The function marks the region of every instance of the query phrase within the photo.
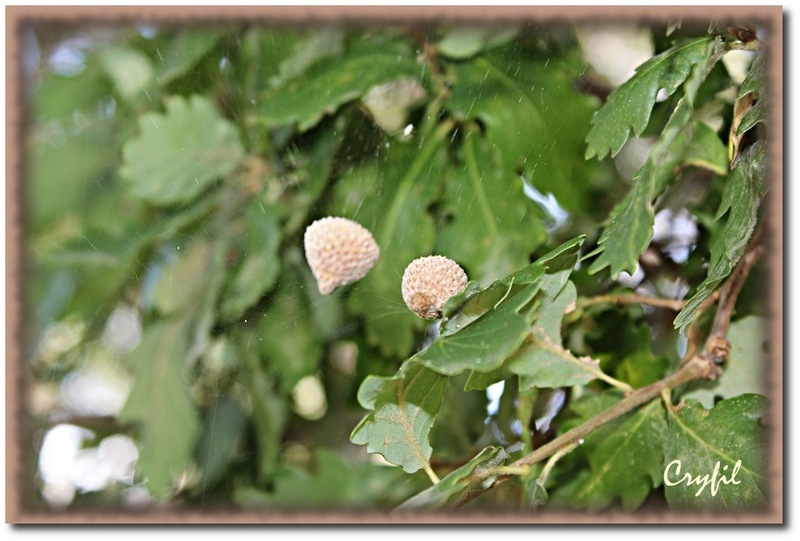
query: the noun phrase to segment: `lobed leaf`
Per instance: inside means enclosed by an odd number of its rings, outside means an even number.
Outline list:
[[[674,326],[682,332],[691,323],[698,308],[729,275],[743,254],[757,224],[760,203],[766,192],[766,150],[763,142],[757,142],[742,153],[728,180],[716,218],[718,220],[727,213],[727,219],[717,236],[713,239],[707,276],[697,288],[684,307],[674,320]]]
[[[712,38],[704,37],[670,48],[639,66],[634,75],[610,94],[607,101],[594,115],[591,128],[586,138],[587,146],[585,159],[595,156],[601,159],[610,154],[613,158],[623,147],[631,132],[636,136],[641,135],[648,123],[659,90],[663,89],[667,95],[672,95],[691,75],[696,70],[704,71],[707,67],[709,47],[712,43]]]
[[[681,83],[685,82],[683,95],[676,106],[659,138],[652,148],[646,162],[634,176],[634,187],[625,199],[612,210],[610,223],[604,230],[598,242],[600,255],[589,268],[590,273],[598,272],[606,267],[610,267],[610,275],[615,279],[623,270],[633,274],[637,268],[639,256],[646,250],[652,238],[654,217],[653,202],[666,186],[657,182],[661,170],[661,166],[668,158],[672,147],[690,121],[694,108],[694,100],[709,67],[715,63],[718,56],[714,43],[707,40],[700,40],[694,43],[702,43],[702,62],[697,58],[689,65],[691,72],[682,77]]]
[[[373,87],[396,79],[419,76],[420,68],[410,50],[403,53],[373,50],[330,59],[324,63],[320,63],[283,85],[269,89],[263,95],[255,120],[270,127],[295,125],[301,133],[317,125],[324,115],[334,113],[345,103],[361,98]]]
[[[123,147],[123,163],[120,170],[120,175],[131,195],[145,202],[160,206],[182,204],[192,201],[216,180],[229,174],[238,166],[244,154],[236,127],[220,115],[211,101],[205,97],[196,95],[186,99],[178,96],[165,99],[165,113],[149,113],[139,116],[139,135],[129,140]]]
[[[748,94],[752,94],[755,102],[749,110],[744,114],[736,128],[735,135],[740,136],[752,128],[759,123],[766,122],[768,115],[768,108],[767,104],[769,97],[769,93],[765,91],[766,69],[766,57],[764,52],[759,52],[755,56],[746,76],[740,87],[739,91],[737,95],[737,99],[743,98]]]
[[[719,402],[708,411],[698,401],[689,401],[678,411],[670,412],[667,437],[664,449],[664,473],[665,495],[671,508],[692,511],[754,512],[767,504],[767,446],[766,431],[758,421],[767,412],[768,400],[760,395],[746,394]],[[728,482],[722,481],[723,475]]]
[[[653,489],[661,486],[663,471],[662,457],[666,439],[667,424],[664,409],[660,401],[654,400],[641,408],[615,420],[588,435],[579,449],[589,464],[589,470],[576,475],[574,479],[558,489],[557,498],[551,493],[552,498],[575,508],[598,510],[608,507],[619,499],[626,510],[634,510],[641,506]],[[585,409],[583,419],[593,416],[594,406],[584,404],[577,407]],[[602,409],[613,404],[613,400],[601,399]]]
[[[389,378],[368,377],[359,390],[358,397],[361,405],[371,410],[351,432],[350,440],[356,445],[367,445],[367,452],[381,454],[387,461],[400,466],[408,473],[429,468],[428,461],[432,453],[428,436],[442,402],[447,382],[447,378],[417,363],[404,363],[396,376]]]
[[[180,476],[189,469],[197,438],[200,433],[200,420],[184,374],[184,359],[188,348],[185,324],[181,321],[155,323],[145,328],[140,343],[130,355],[129,361],[135,372],[134,384],[118,419],[124,423],[135,423],[141,448],[140,456],[137,462],[137,476],[145,480],[147,489],[158,499],[167,497]]]

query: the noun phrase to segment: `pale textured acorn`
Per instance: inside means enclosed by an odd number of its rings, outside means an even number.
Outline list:
[[[418,258],[411,262],[405,270],[402,281],[402,296],[407,306],[420,317],[427,319],[440,319],[445,304],[451,297],[464,289],[468,280],[466,273],[457,263],[446,257],[435,255]]]
[[[326,217],[315,221],[307,227],[304,236],[304,248],[307,261],[317,281],[319,292],[324,295],[330,294],[339,287],[352,283],[364,277],[375,266],[380,254],[380,249],[370,231],[354,221],[340,217]]]

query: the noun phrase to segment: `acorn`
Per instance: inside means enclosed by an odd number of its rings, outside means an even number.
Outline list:
[[[468,280],[465,271],[455,262],[447,257],[435,255],[419,258],[411,262],[405,270],[402,281],[402,296],[407,306],[420,317],[427,319],[440,319],[445,304],[451,297],[464,289]]]
[[[380,254],[380,250],[370,231],[354,221],[340,217],[326,217],[317,220],[307,227],[304,236],[304,246],[306,258],[317,283],[320,293],[324,295],[330,294],[339,287],[352,283],[362,278],[374,267]]]

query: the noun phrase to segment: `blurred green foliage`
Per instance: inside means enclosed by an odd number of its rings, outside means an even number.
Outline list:
[[[134,437],[141,449],[134,478],[159,503],[264,509],[393,509],[406,500],[405,510],[455,505],[473,490],[486,490],[509,462],[619,398],[617,390],[651,384],[677,365],[681,340],[670,312],[635,306],[581,306],[582,297],[630,291],[615,280],[622,270],[633,271],[649,247],[665,265],[648,268],[641,288],[659,296],[682,296],[702,282],[676,324],[690,325],[700,304],[730,274],[755,226],[766,185],[761,143],[745,149],[730,176],[724,150],[728,133],[699,114],[711,107],[728,120],[734,104],[719,91],[734,84],[713,69],[725,44],[721,36],[697,34],[660,52],[605,101],[569,27],[522,24],[504,27],[274,27],[254,25],[203,27],[122,27],[79,30],[80,44],[40,36],[41,64],[30,85],[25,194],[30,364],[36,383],[54,389],[71,368],[86,364],[85,349],[103,343],[109,315],[122,306],[136,311],[142,336],[135,348],[112,352],[132,386],[111,426]],[[489,492],[472,504],[526,509],[553,506],[635,509],[660,490],[668,434],[684,437],[703,421],[697,407],[669,415],[655,402],[602,428],[539,483],[540,465],[509,489]],[[381,259],[364,279],[323,298],[303,257],[302,233],[313,220],[328,215],[349,217],[371,230],[381,248]],[[435,253],[455,259],[467,272],[471,286],[447,305],[443,326],[423,321],[405,308],[399,287],[404,268],[412,259]],[[670,188],[690,186],[703,193],[683,206],[700,218],[700,231],[687,260],[673,265],[652,237],[653,216]],[[725,422],[747,424],[746,439],[758,436],[748,399],[733,396],[753,389],[726,378],[701,396],[727,399]],[[634,178],[626,178],[611,160],[634,135],[657,133],[651,152]],[[83,324],[80,342],[47,359],[41,345],[54,325]],[[568,390],[574,398],[551,414],[547,429],[536,424],[552,388]],[[736,369],[753,374],[765,360],[737,342]],[[71,43],[78,68],[67,74],[47,59]],[[757,59],[741,91],[762,94],[763,65]],[[747,115],[740,133],[759,134],[767,114],[760,108]],[[753,461],[747,486],[760,487],[759,462]],[[490,401],[486,388],[505,381],[499,402]],[[691,505],[683,492],[671,490],[666,500]],[[763,307],[743,305],[737,319]],[[37,411],[45,420],[63,405]],[[665,292],[668,284],[684,286],[679,294]],[[655,102],[660,87],[673,97]],[[376,87],[393,98],[376,100]],[[748,319],[747,336],[759,334]]]

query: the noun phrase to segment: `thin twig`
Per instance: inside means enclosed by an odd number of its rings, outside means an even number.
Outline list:
[[[635,294],[608,294],[583,299],[579,304],[584,307],[596,304],[609,303],[622,305],[631,304],[641,304],[660,308],[664,308],[672,311],[679,312],[686,304],[685,300],[675,299],[668,299]]]

